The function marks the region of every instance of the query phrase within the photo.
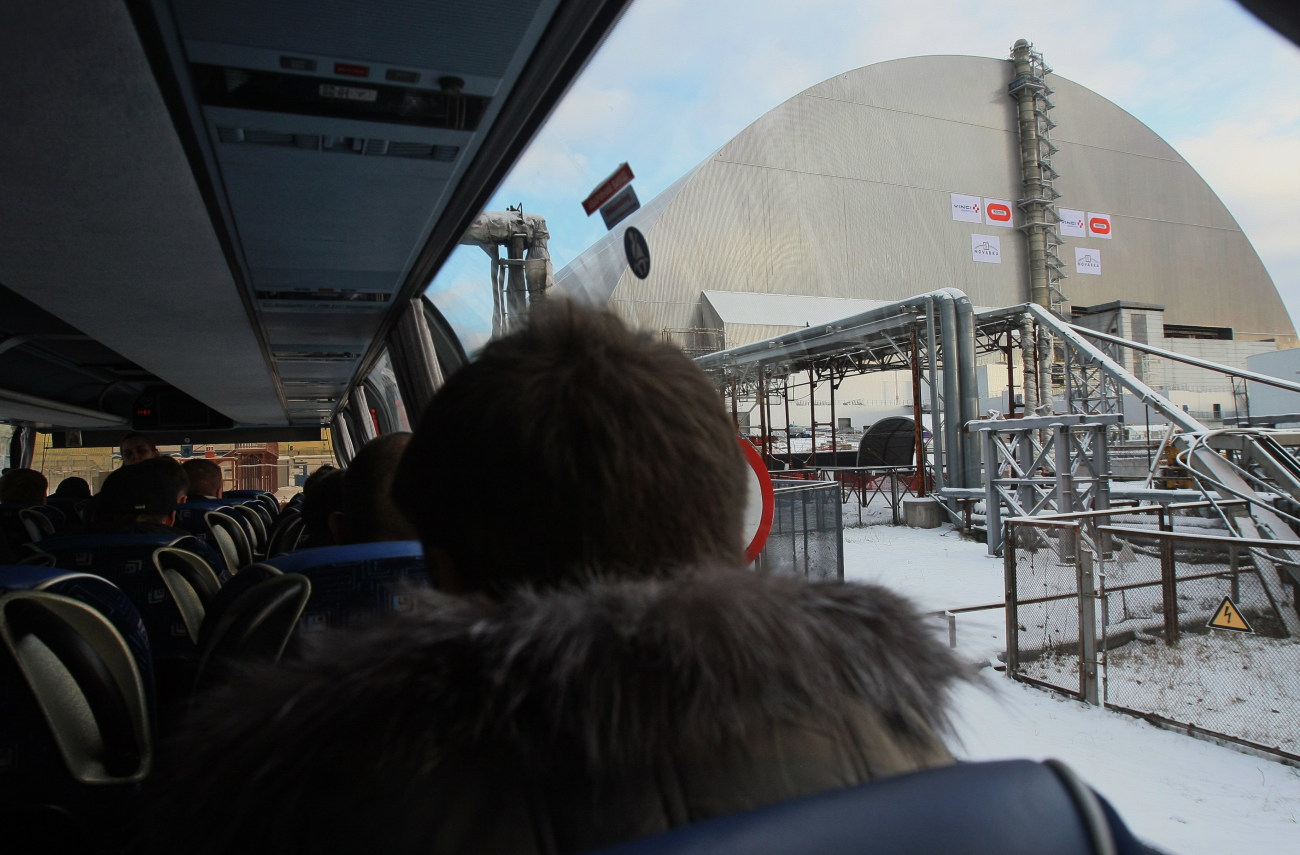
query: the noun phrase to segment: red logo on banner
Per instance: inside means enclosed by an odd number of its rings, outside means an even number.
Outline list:
[[[1089,228],[1095,235],[1108,235],[1111,230],[1111,223],[1107,218],[1094,217],[1089,220]]]
[[[989,203],[986,209],[986,213],[990,220],[1001,222],[1007,222],[1011,220],[1012,212],[1008,206],[998,203]]]

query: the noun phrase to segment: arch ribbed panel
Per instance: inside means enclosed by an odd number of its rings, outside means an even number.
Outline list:
[[[1013,201],[1022,198],[1015,104],[1006,92],[1013,68],[1007,60],[939,55],[891,61],[848,72],[814,86],[767,113],[556,275],[558,288],[608,302],[625,317],[647,329],[684,328],[700,324],[700,292],[709,290],[895,300],[949,285],[964,290],[976,305],[1001,306],[1029,300],[1024,236],[1016,229],[952,220],[950,193]],[[1241,335],[1294,336],[1294,327],[1263,265],[1226,207],[1175,150],[1130,114],[1084,87],[1053,74],[1047,80],[1053,89],[1058,207],[1111,214],[1113,239],[1065,237],[1059,253],[1068,274],[1063,290],[1071,304],[1096,305],[1120,299],[1164,305],[1166,323],[1233,327]],[[633,225],[643,230],[651,247],[652,269],[646,281],[633,278],[622,255],[622,230]],[[1001,264],[972,261],[971,235],[999,237]],[[1100,252],[1102,276],[1074,272],[1075,246]]]

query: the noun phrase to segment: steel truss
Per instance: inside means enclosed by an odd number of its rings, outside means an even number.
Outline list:
[[[985,494],[989,554],[1001,554],[1002,546],[1004,508],[1009,516],[1034,516],[1110,508],[1110,472],[1106,429],[1122,421],[1118,414],[1068,415],[1024,419],[971,422],[966,428],[980,437],[985,469]]]

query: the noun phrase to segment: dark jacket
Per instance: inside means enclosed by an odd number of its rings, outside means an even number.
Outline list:
[[[179,852],[569,853],[624,840],[721,814],[951,761],[944,743],[948,687],[968,673],[907,602],[884,589],[868,585],[814,584],[730,571],[697,574],[673,581],[604,583],[556,593],[517,592],[501,602],[428,594],[417,612],[362,631],[335,634],[305,660],[255,672],[207,699],[172,752],[172,766],[159,785],[159,850]]]

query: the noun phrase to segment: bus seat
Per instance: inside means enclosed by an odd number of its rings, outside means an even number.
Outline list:
[[[254,502],[259,511],[263,513],[268,525],[278,516],[281,510],[280,504],[274,494],[266,491],[246,489],[237,489],[223,492],[223,499],[245,502],[249,501]]]
[[[311,584],[305,576],[297,573],[284,574],[272,567],[262,564],[249,566],[219,592],[205,618],[199,641],[200,657],[194,687],[196,693],[203,691],[220,679],[224,666],[231,661],[244,660],[278,661],[292,638],[311,592]]]
[[[250,549],[254,560],[264,557],[268,538],[267,534],[268,524],[254,502],[250,503],[230,502],[220,511],[240,521],[244,528],[249,541]]]
[[[56,568],[51,565],[24,565],[0,566],[0,593],[12,590],[37,590],[61,595],[83,602],[108,618],[125,640],[133,654],[144,681],[150,709],[154,708],[154,675],[152,654],[147,633],[141,613],[121,589],[105,578],[93,574]]]
[[[221,554],[228,574],[234,574],[253,561],[253,550],[249,534],[250,525],[229,513],[229,505],[219,500],[191,500],[177,505],[174,526],[187,532],[198,540],[211,546]]]
[[[300,632],[305,635],[331,628],[343,627],[370,616],[407,611],[413,607],[406,588],[428,586],[428,579],[420,543],[416,541],[392,541],[306,549],[269,559],[266,564],[284,573],[300,573],[311,581],[311,594],[299,624]]]
[[[213,570],[200,558],[185,548],[191,538],[165,533],[85,535],[50,539],[39,544],[40,551],[51,556],[56,567],[90,573],[104,577],[121,589],[142,614],[155,660],[197,660],[197,636],[206,604],[219,586]]]
[[[52,526],[48,525],[49,518],[38,516],[31,511],[34,506],[11,503],[0,504],[0,538],[7,547],[6,552],[11,556],[21,554],[23,547],[30,543],[37,542],[52,534]]]
[[[297,549],[298,544],[301,539],[305,524],[300,511],[295,508],[287,508],[277,519],[270,532],[267,550],[267,559],[274,558]]]
[[[1065,765],[1057,761],[1009,760],[992,762],[964,763],[879,780],[719,818],[598,850],[598,855],[826,855],[910,855],[914,853],[960,852],[966,855],[1122,855],[1151,852],[1135,840],[1113,812]]]
[[[160,718],[168,719],[181,712],[181,705],[189,696],[199,656],[197,641],[208,603],[220,587],[213,568],[186,547],[194,544],[193,538],[167,533],[136,533],[85,535],[52,539],[39,544],[40,549],[53,557],[56,567],[101,575],[121,589],[141,613],[152,650]]]
[[[67,838],[74,825],[101,845],[107,837],[127,834],[127,808],[152,764],[154,732],[146,677],[133,650],[112,619],[84,601],[48,590],[59,585],[58,580],[23,579],[5,567],[0,570],[0,632],[0,720],[6,722],[0,737],[0,821],[7,844]],[[53,820],[70,823],[67,827],[50,828]],[[83,578],[82,587],[94,587]],[[24,567],[22,572],[44,569]]]
[[[78,526],[86,521],[85,512],[91,500],[90,498],[80,498],[71,496],[49,495],[46,499],[46,507],[57,509],[62,513],[69,525]]]

